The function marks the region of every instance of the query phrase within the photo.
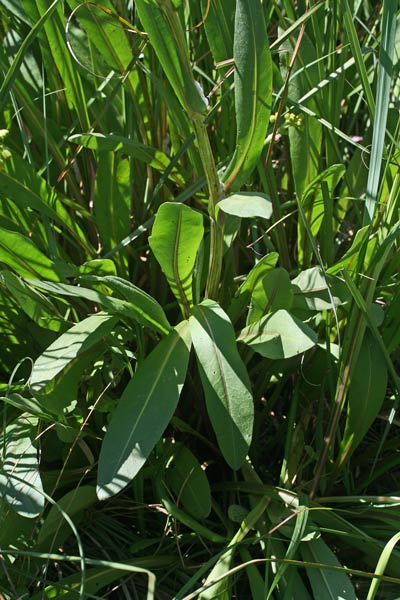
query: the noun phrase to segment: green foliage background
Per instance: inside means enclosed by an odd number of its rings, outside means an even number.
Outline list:
[[[0,0],[0,66],[4,77],[0,86],[0,388],[2,420],[0,471],[0,592],[3,598],[65,598],[229,599],[398,598],[400,581],[399,458],[398,428],[400,312],[399,277],[399,14],[397,2],[223,0],[105,0],[101,2]]]

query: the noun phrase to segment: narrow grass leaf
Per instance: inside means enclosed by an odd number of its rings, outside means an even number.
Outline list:
[[[88,288],[66,284],[36,281],[32,280],[28,281],[33,286],[55,295],[85,299],[100,305],[109,314],[133,320],[158,332],[164,334],[168,332],[171,327],[160,304],[145,292],[127,281],[120,278],[108,277],[99,277],[91,276],[90,280],[97,284],[106,283],[107,286],[124,296],[126,300],[119,299]],[[90,278],[86,275],[86,281]]]
[[[0,110],[3,108],[7,94],[9,93],[15,79],[18,75],[28,49],[32,44],[60,2],[60,0],[55,0],[48,8],[35,25],[33,26],[23,42],[11,66],[5,76],[2,84],[0,88]]]
[[[113,134],[105,134],[93,132],[89,134],[77,134],[70,136],[69,140],[74,143],[80,144],[87,148],[101,152],[105,151],[120,152],[127,154],[138,160],[143,162],[163,173],[169,169],[170,171],[168,177],[172,180],[181,185],[185,185],[185,181],[176,166],[171,169],[171,159],[162,151],[134,140]]]
[[[191,65],[184,31],[181,23],[179,14],[170,0],[137,0],[135,4],[140,20],[156,53],[162,68],[181,104],[189,115],[196,118],[201,118],[206,111],[206,104],[195,82]]]
[[[375,574],[380,576],[384,575],[387,566],[395,546],[397,545],[400,540],[400,532],[394,535],[385,546],[380,557],[375,570]],[[374,600],[378,591],[381,582],[381,578],[374,578],[371,583],[368,593],[367,600]]]
[[[250,383],[246,369],[237,350],[233,327],[229,319],[220,306],[211,300],[206,300],[193,309],[189,322],[193,343],[197,358],[208,412],[221,450],[225,459],[233,469],[238,469],[245,459],[252,438],[254,411],[252,394],[250,390]]]
[[[204,16],[208,7],[208,12],[207,17],[204,22],[204,26],[208,42],[215,62],[218,63],[233,58],[233,52],[234,26],[235,4],[235,0],[224,0],[224,3],[217,0],[200,0]]]
[[[237,135],[235,152],[223,176],[225,190],[238,190],[246,182],[253,171],[260,157],[263,148],[268,126],[272,100],[272,64],[265,24],[265,19],[262,5],[260,0],[236,0],[234,43],[235,85],[235,104]]]
[[[182,326],[180,334],[174,329],[161,341],[142,363],[125,389],[109,425],[101,447],[98,472],[97,495],[100,500],[106,499],[122,490],[133,479],[144,464],[155,445],[159,440],[172,417],[176,408],[185,379],[190,350],[190,343],[186,324]]]
[[[194,267],[198,250],[204,234],[203,219],[202,215],[183,204],[173,202],[163,203],[158,210],[149,241],[150,246],[166,277],[171,288],[181,307],[184,316],[188,316],[193,302],[193,293],[192,288]]]
[[[374,216],[384,149],[387,118],[390,98],[391,81],[392,77],[398,4],[396,0],[384,0],[383,5],[382,30],[381,42],[379,54],[379,69],[376,99],[376,111],[373,126],[373,134],[368,176],[366,203],[364,213],[364,225],[371,223]]]

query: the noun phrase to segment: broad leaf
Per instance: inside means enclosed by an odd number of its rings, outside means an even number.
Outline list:
[[[247,324],[253,323],[261,318],[266,312],[273,312],[282,309],[290,309],[293,302],[293,291],[288,272],[282,268],[276,268],[267,272],[262,279],[258,281],[254,288],[251,298],[251,308],[248,315]]]
[[[276,312],[268,315],[256,322],[243,329],[239,335],[238,340],[248,345],[255,351],[267,358],[274,359],[286,359],[302,353],[313,347],[318,341],[316,334],[308,326],[285,310],[279,310]]]
[[[387,366],[384,356],[371,332],[367,330],[364,336],[362,345],[350,384],[348,395],[347,419],[341,447],[342,454],[347,457],[360,443],[364,439],[365,435],[382,408],[383,401],[386,393],[388,376],[387,371]]]
[[[3,498],[19,515],[31,518],[38,516],[44,507],[44,499],[38,464],[37,451],[31,440],[36,434],[37,419],[22,415],[5,429],[3,440],[3,453],[0,459],[0,494]]]
[[[241,359],[236,346],[233,327],[228,317],[217,303],[210,300],[206,300],[193,309],[192,315],[189,320],[193,344],[197,357],[208,413],[217,437],[218,442],[225,459],[233,469],[238,469],[245,459],[252,437],[254,410],[249,378],[244,364]]]
[[[291,282],[294,293],[294,307],[298,309],[305,310],[319,311],[332,309],[337,306],[346,302],[350,299],[350,295],[343,281],[336,277],[329,275],[324,276],[320,267],[313,267],[303,271]],[[328,287],[330,291],[329,295]]]
[[[238,189],[248,180],[260,157],[266,136],[272,100],[272,64],[265,24],[263,8],[260,0],[237,0],[236,5],[234,39],[235,87],[235,106],[237,131],[235,152],[223,176],[225,190]]]
[[[33,392],[38,392],[42,390],[64,369],[77,357],[84,354],[101,341],[104,336],[110,333],[118,321],[116,317],[103,314],[99,314],[91,316],[76,324],[55,340],[35,362],[32,371],[30,381],[30,385]]]
[[[193,303],[192,280],[197,253],[204,234],[203,219],[202,215],[189,207],[179,203],[170,202],[162,204],[158,211],[149,240],[150,246],[166,277],[170,286],[182,309],[183,314],[187,317]]]
[[[180,444],[174,444],[172,456],[168,463],[168,467],[165,471],[165,480],[168,487],[174,494],[178,501],[187,512],[197,519],[201,519],[207,517],[211,510],[211,492],[209,483],[205,472],[196,458],[189,449]]]
[[[237,291],[235,296],[232,300],[229,310],[229,316],[234,323],[240,315],[245,310],[249,303],[251,294],[259,281],[261,281],[265,274],[274,268],[279,258],[278,252],[272,252],[261,258],[255,265],[248,274],[245,280]]]
[[[188,337],[187,325],[183,325],[180,334],[174,329],[163,339],[142,363],[125,389],[107,430],[100,453],[97,492],[99,499],[105,499],[119,492],[134,478],[143,465],[174,414],[185,379],[190,349]]]
[[[302,544],[301,549],[302,556],[305,563],[306,570],[311,586],[314,598],[318,598],[330,600],[356,600],[357,597],[353,586],[347,574],[331,570],[329,568],[321,569],[307,567],[307,562],[312,563],[319,563],[324,565],[337,567],[341,566],[335,555],[332,551],[322,539],[316,539]]]
[[[237,193],[221,200],[217,205],[219,209],[228,214],[244,218],[253,218],[258,217],[266,219],[270,219],[272,212],[272,203],[270,199],[266,194],[247,192],[240,192],[242,193]]]

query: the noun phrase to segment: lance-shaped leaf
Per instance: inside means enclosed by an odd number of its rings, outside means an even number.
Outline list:
[[[39,392],[78,356],[83,355],[101,341],[104,335],[107,335],[114,327],[118,321],[118,318],[110,315],[101,314],[91,316],[76,324],[53,342],[35,362],[32,370],[30,382],[32,391]]]
[[[252,394],[250,390],[250,383],[246,368],[240,357],[237,349],[233,327],[228,317],[222,309],[215,301],[206,300],[193,309],[192,315],[189,320],[193,344],[197,356],[200,374],[205,395],[207,410],[221,450],[228,464],[234,469],[238,469],[245,459],[252,437],[254,410]]]
[[[197,253],[204,234],[203,219],[201,214],[183,204],[170,202],[162,205],[158,210],[152,231],[152,235],[149,239],[150,246],[166,277],[170,286],[182,309],[184,316],[188,316],[193,302],[192,284],[193,274]]]
[[[317,336],[310,327],[292,315],[287,311],[282,309],[266,316],[254,323],[243,329],[238,337],[238,341],[244,342],[257,352],[266,358],[275,359],[284,359],[292,357],[304,352],[313,347],[317,342]]]
[[[36,431],[37,419],[23,415],[7,427],[3,435],[3,454],[0,458],[0,495],[19,515],[31,518],[38,516],[44,507],[44,497],[42,493],[42,486],[38,466],[37,451],[31,441]]]
[[[235,153],[223,177],[226,190],[231,189],[238,190],[251,174],[262,152],[268,126],[272,97],[272,63],[267,38],[263,8],[260,0],[237,0],[235,18],[234,47],[235,81],[235,107],[237,132]]]
[[[179,14],[170,0],[135,0],[135,6],[142,24],[156,53],[162,67],[178,99],[190,116],[200,116],[206,112],[207,103],[195,82],[190,62],[184,30],[181,23]]]
[[[190,342],[187,325],[183,324],[179,331],[173,330],[161,341],[142,363],[125,389],[110,423],[101,448],[99,463],[97,493],[99,499],[105,499],[119,492],[134,478],[145,462],[155,445],[161,437],[175,411],[185,379],[190,351]]]
[[[348,400],[347,417],[344,435],[341,446],[342,460],[351,454],[364,438],[368,430],[379,413],[386,393],[388,376],[386,362],[382,352],[377,342],[368,329],[365,334],[349,389]]]

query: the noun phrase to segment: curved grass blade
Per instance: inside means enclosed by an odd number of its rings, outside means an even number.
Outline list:
[[[372,222],[374,216],[384,149],[384,144],[388,111],[390,98],[390,90],[393,68],[394,51],[397,17],[398,4],[396,0],[384,0],[383,5],[382,30],[380,51],[379,54],[379,70],[376,101],[376,110],[374,122],[372,143],[367,185],[367,194],[363,220],[363,224],[366,225]]]
[[[2,110],[7,95],[11,88],[16,77],[18,76],[19,70],[24,60],[26,52],[42,29],[49,18],[57,7],[61,0],[54,0],[54,1],[38,21],[32,28],[22,44],[10,68],[6,74],[0,89],[0,110]]]

